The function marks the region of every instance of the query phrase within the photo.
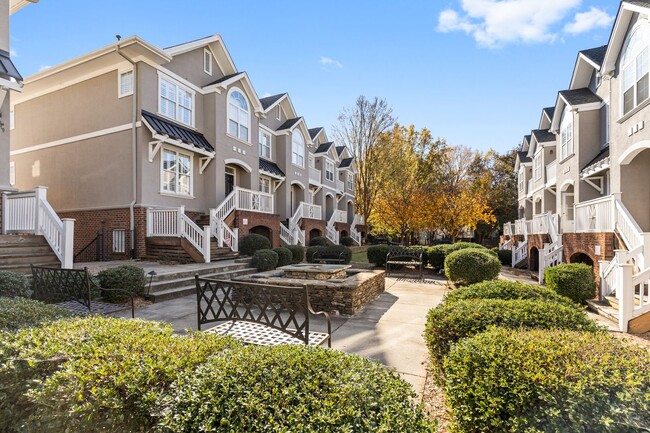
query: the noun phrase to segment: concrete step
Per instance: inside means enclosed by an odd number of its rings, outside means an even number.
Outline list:
[[[17,254],[45,254],[52,253],[52,250],[50,246],[46,244],[45,245],[37,244],[32,245],[16,244],[0,244],[0,255]]]
[[[57,260],[57,256],[51,251],[48,253],[36,253],[6,254],[0,254],[0,265],[5,264],[12,265],[29,265],[30,263],[43,262],[51,262]]]
[[[159,274],[153,278],[153,284],[158,282],[178,279],[183,278],[194,278],[194,275],[198,273],[201,276],[223,272],[226,272],[243,268],[242,264],[232,262],[230,263],[221,263],[196,269],[178,271]]]
[[[588,308],[595,313],[615,323],[618,323],[618,308],[611,305],[607,300],[603,301],[595,300],[587,300]]]
[[[7,271],[19,273],[27,275],[31,275],[31,269],[30,265],[48,267],[60,268],[61,264],[58,260],[52,260],[48,261],[34,261],[30,263],[24,264],[0,264],[0,271]]]
[[[150,295],[150,300],[155,303],[186,296],[191,295],[196,293],[196,287],[192,277],[185,284],[170,288],[154,291],[153,286]],[[257,270],[253,268],[241,268],[243,269],[233,271],[204,275],[205,278],[224,279],[228,280],[232,278],[257,272]]]
[[[151,290],[152,293],[171,288],[177,287],[191,283],[194,279],[196,272],[195,272],[190,275],[167,275],[164,279],[152,281]],[[220,270],[219,272],[199,273],[200,277],[208,277],[212,278],[213,275],[221,275],[252,268],[247,268],[242,265],[234,265]]]
[[[0,248],[7,246],[49,246],[46,239],[42,236],[30,235],[17,235],[0,235]]]

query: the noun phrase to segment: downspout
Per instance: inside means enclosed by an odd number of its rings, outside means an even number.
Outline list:
[[[130,217],[129,227],[131,235],[130,238],[130,252],[131,258],[136,258],[135,237],[135,220],[134,209],[137,199],[137,125],[137,107],[138,101],[137,97],[138,93],[137,88],[137,67],[135,62],[121,51],[118,37],[118,41],[116,45],[116,52],[133,66],[133,88],[132,123],[132,200],[129,205],[129,219]]]

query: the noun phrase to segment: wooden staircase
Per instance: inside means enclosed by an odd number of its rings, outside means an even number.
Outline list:
[[[27,274],[31,273],[30,265],[46,266],[53,267],[60,267],[61,263],[43,236],[30,235],[26,234],[17,234],[15,235],[0,235],[0,270],[5,271],[9,271]]]
[[[619,300],[614,296],[606,296],[602,301],[596,300],[588,300],[587,303],[590,310],[610,321],[616,326],[618,326],[619,314]],[[628,324],[628,332],[633,333],[644,333],[650,331],[650,312],[631,319]],[[635,306],[640,304],[639,298],[635,296]]]

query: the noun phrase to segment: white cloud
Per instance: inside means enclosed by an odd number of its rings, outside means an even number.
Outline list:
[[[338,68],[343,68],[343,64],[337,60],[334,59],[326,56],[322,56],[321,55],[320,60],[321,65],[328,66],[333,65],[331,66],[335,66]]]
[[[443,32],[462,31],[474,37],[479,45],[494,48],[508,43],[523,42],[528,43],[551,42],[559,38],[553,27],[566,18],[570,11],[580,5],[583,0],[461,0],[462,15],[452,9],[447,9],[440,13],[437,30]]]
[[[591,7],[589,11],[585,12],[577,13],[572,21],[565,26],[564,30],[569,33],[574,34],[584,33],[595,28],[604,27],[609,27],[615,18],[604,11],[595,7]]]
[[[51,68],[51,65],[41,65],[39,68],[39,72],[43,71],[49,68]]]
[[[18,57],[18,53],[17,52],[14,48],[10,48],[9,53],[10,53],[10,57],[13,58]]]

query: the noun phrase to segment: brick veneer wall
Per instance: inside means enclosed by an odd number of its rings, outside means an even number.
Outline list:
[[[340,234],[343,231],[347,232],[347,235],[349,238],[350,234],[350,224],[338,222],[334,224],[336,229]]]
[[[544,243],[549,243],[548,235],[543,235],[537,234],[535,235],[528,235],[528,269],[538,269],[539,263],[533,263],[533,258],[530,251],[534,248],[537,248],[541,256],[544,247]]]
[[[322,238],[326,236],[326,229],[327,225],[326,221],[322,220],[303,218],[302,221],[301,227],[305,232],[305,241],[308,246],[311,239],[310,236],[310,231],[314,229],[320,230]]]
[[[263,226],[270,229],[272,246],[277,247],[281,246],[280,235],[280,216],[277,214],[268,214],[246,211],[235,211],[235,225],[239,230],[238,234],[240,238],[248,234],[251,229],[257,226]],[[243,219],[247,219],[247,223],[245,226]]]
[[[566,233],[562,235],[563,251],[563,259],[564,263],[571,263],[571,258],[576,254],[582,253],[588,256],[594,262],[594,272],[597,283],[599,281],[599,260],[611,260],[614,256],[614,250],[618,248],[618,240],[614,233]],[[595,246],[600,246],[600,254],[598,256],[595,251]]]

